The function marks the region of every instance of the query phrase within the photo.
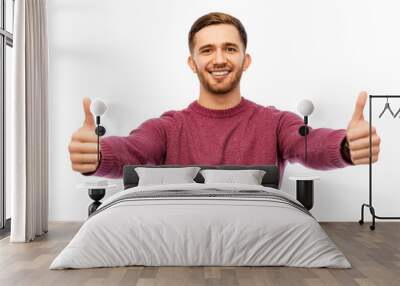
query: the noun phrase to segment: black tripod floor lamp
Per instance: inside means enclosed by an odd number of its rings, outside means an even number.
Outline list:
[[[387,220],[400,219],[400,217],[388,217],[380,216],[376,215],[375,210],[373,206],[372,199],[372,147],[371,149],[372,143],[372,102],[374,98],[386,98],[387,100],[384,110],[381,113],[379,117],[382,117],[383,114],[387,109],[395,119],[400,112],[400,108],[395,114],[390,108],[388,101],[389,98],[400,98],[400,95],[369,95],[369,204],[364,203],[361,207],[361,219],[359,220],[359,224],[363,225],[364,221],[364,207],[368,207],[372,216],[372,225],[370,225],[370,229],[373,230],[375,229],[375,219],[382,219]]]

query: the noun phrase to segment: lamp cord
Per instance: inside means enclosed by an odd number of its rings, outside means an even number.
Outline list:
[[[99,152],[100,154],[99,150],[100,146],[99,145],[99,136],[100,138],[99,133],[99,125],[97,125],[97,133],[96,131],[97,135],[97,160],[98,164],[100,164],[99,159]]]
[[[95,132],[97,136],[97,160],[98,164],[100,164],[99,159],[100,159],[99,156],[100,151],[99,153],[100,146],[99,145],[100,129],[100,116],[97,115],[96,118],[96,126],[97,124]]]
[[[308,134],[307,129],[307,125],[305,125],[305,131],[306,129],[305,136],[305,164],[307,161],[307,136]]]

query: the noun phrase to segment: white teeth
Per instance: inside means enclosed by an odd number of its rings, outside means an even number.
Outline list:
[[[220,71],[216,72],[211,72],[212,75],[217,76],[221,76],[226,75],[230,72],[228,71]]]

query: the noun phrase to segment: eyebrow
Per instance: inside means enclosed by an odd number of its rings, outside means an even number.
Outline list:
[[[237,44],[229,42],[225,42],[224,44],[223,42],[223,46],[236,46],[234,47],[239,48],[239,46]],[[201,50],[205,48],[211,48],[215,46],[216,45],[209,44],[201,46],[198,50]]]

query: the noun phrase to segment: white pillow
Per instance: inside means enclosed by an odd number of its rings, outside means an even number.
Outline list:
[[[267,171],[261,170],[254,170],[250,169],[244,170],[232,170],[210,169],[205,169],[200,171],[205,180],[205,183],[235,183],[242,184],[261,185],[264,176]]]
[[[138,175],[139,179],[138,186],[153,185],[173,184],[190,183],[197,183],[193,180],[197,174],[201,167],[176,167],[178,168],[160,167],[161,168],[153,167],[148,168],[146,167],[136,167],[135,170]]]

